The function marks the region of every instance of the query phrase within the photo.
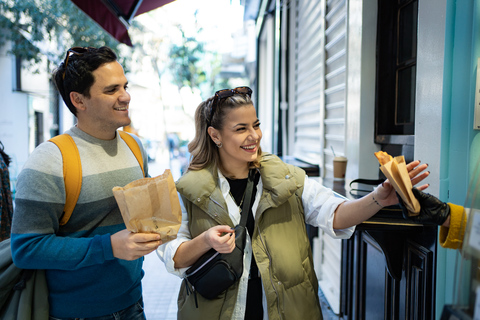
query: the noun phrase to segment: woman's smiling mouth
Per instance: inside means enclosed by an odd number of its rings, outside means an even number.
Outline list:
[[[246,151],[255,151],[257,147],[257,145],[256,144],[252,144],[254,145],[242,146],[240,147]]]

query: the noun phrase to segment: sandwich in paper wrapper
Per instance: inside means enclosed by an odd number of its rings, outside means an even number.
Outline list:
[[[411,216],[415,216],[419,214],[421,207],[418,201],[413,194],[412,190],[412,186],[408,171],[406,167],[404,156],[398,156],[394,158],[387,153],[382,151],[374,153],[381,165],[380,169],[384,174],[402,199]]]
[[[176,238],[181,222],[182,215],[178,195],[173,178],[168,168],[163,174],[153,178],[143,178],[132,182],[123,187],[114,187],[112,190],[120,210],[127,229],[133,232],[152,233],[159,233],[163,244]]]

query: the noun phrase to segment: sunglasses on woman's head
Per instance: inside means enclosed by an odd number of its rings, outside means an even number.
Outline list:
[[[68,61],[69,63],[69,58],[71,54],[78,55],[82,55],[92,49],[94,48],[90,47],[73,47],[69,49],[68,48],[64,62],[64,71],[62,75],[62,79],[64,80],[65,78],[65,74],[67,69]]]
[[[236,94],[242,94],[251,97],[252,91],[249,87],[243,86],[245,87],[239,87],[232,89],[226,89],[220,90],[215,93],[214,98],[211,105],[210,116],[209,114],[208,124],[211,124],[211,122],[219,101],[226,98],[234,96]]]

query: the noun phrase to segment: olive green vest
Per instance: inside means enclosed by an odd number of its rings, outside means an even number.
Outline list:
[[[305,173],[302,169],[286,164],[274,155],[263,154],[260,169],[263,185],[262,195],[256,212],[255,227],[252,239],[252,248],[261,276],[266,295],[269,320],[284,319],[290,320],[322,319],[318,296],[318,283],[313,267],[312,253],[306,231],[305,222],[301,200]],[[225,200],[211,169],[206,169],[188,172],[177,181],[177,189],[182,196],[188,215],[190,233],[194,238],[212,226],[223,224],[234,227],[228,214]],[[188,294],[184,285],[182,284],[178,300],[178,319],[231,319],[236,300],[238,285],[234,285],[216,299],[208,300],[197,294],[198,308],[196,308],[194,294]]]

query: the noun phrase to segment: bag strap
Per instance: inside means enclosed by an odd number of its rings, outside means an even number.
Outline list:
[[[141,150],[137,142],[131,135],[126,132],[122,131],[117,131],[120,135],[123,140],[124,140],[131,150],[135,156],[140,165],[144,178],[145,176],[144,168],[143,164],[143,160]]]
[[[253,184],[255,177],[256,169],[250,169],[248,177],[248,180],[245,193],[245,197],[242,208],[242,213],[240,223],[241,226],[245,227],[246,225],[247,220],[248,216],[250,213],[250,206],[253,190]]]
[[[80,157],[77,146],[71,136],[67,134],[62,134],[48,140],[57,145],[62,154],[63,162],[63,169],[66,197],[63,216],[60,221],[60,225],[65,225],[70,218],[79,196],[82,183],[82,170]]]
[[[365,193],[369,193],[373,190],[365,190],[365,188],[362,189],[357,186],[357,188],[352,187],[352,184],[356,184],[359,185],[361,184],[373,186],[377,186],[382,183],[385,179],[365,179],[359,178],[351,181],[349,185],[350,189],[349,193],[353,196],[358,198],[359,197],[363,196],[365,194],[359,194],[359,192]]]
[[[375,185],[375,186],[383,182],[386,179],[365,179],[359,178],[351,181],[349,185],[351,187],[353,183],[364,184],[371,185]]]

